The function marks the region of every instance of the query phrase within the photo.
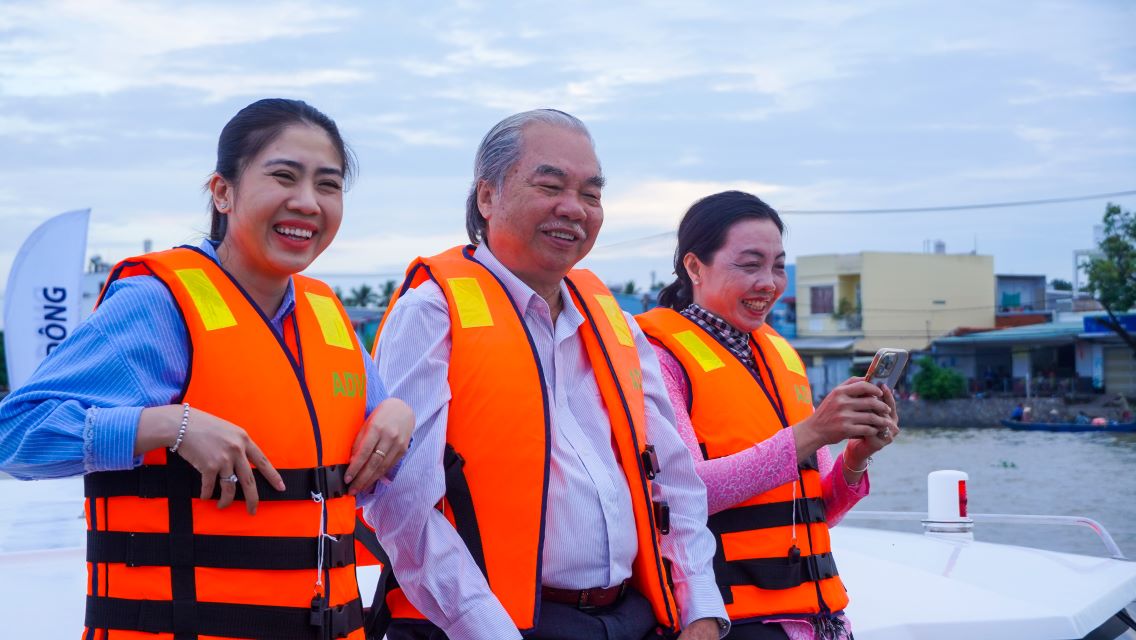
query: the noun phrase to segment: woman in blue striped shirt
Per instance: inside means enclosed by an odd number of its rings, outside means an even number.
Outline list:
[[[218,282],[232,281],[241,294],[229,299],[239,314],[250,304],[271,331],[268,344],[288,351],[299,383],[254,391],[258,394],[303,394],[311,416],[298,416],[257,432],[280,440],[275,430],[314,429],[317,453],[329,437],[316,415],[331,415],[342,425],[344,413],[324,408],[305,378],[303,344],[341,347],[358,352],[359,387],[335,395],[363,396],[364,418],[346,437],[353,445],[345,468],[321,467],[311,499],[370,490],[384,474],[390,474],[406,450],[414,422],[410,409],[398,399],[387,398],[374,364],[342,326],[341,311],[327,295],[321,310],[309,283],[298,314],[295,275],[306,268],[332,242],[342,219],[343,191],[353,172],[352,159],[332,119],[301,101],[272,99],[249,104],[226,125],[219,140],[217,167],[208,184],[213,214],[210,238],[188,249],[209,273],[224,272]],[[216,499],[221,510],[240,497],[250,515],[256,513],[259,498],[287,490],[281,474],[242,425],[190,406],[185,400],[195,355],[185,308],[201,292],[187,283],[179,299],[167,282],[152,274],[112,279],[96,312],[45,360],[26,383],[0,403],[0,470],[25,480],[131,470],[139,466],[147,453],[167,447],[166,464],[191,465],[201,476],[187,480],[203,501]],[[251,389],[225,389],[211,406],[232,407],[248,400]],[[322,549],[313,556],[318,595],[326,571]],[[324,549],[327,509],[310,535]],[[246,633],[199,633],[238,637],[268,637],[274,634],[260,627]],[[315,318],[323,334],[307,332],[301,342],[299,327]],[[246,363],[236,351],[232,366],[254,370],[263,363]],[[328,333],[328,322],[345,330],[337,337]],[[318,622],[304,602],[302,619]],[[312,446],[310,434],[295,446]],[[288,495],[301,488],[298,478]],[[171,507],[170,533],[175,526]]]

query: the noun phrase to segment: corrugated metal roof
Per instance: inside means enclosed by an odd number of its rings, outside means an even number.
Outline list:
[[[855,342],[855,338],[814,338],[793,338],[789,340],[790,344],[798,351],[805,351],[816,352],[820,351],[837,352],[850,352]]]
[[[1033,344],[1044,343],[1057,344],[1072,343],[1083,330],[1082,321],[1072,322],[1046,323],[1013,327],[997,330],[975,333],[964,336],[957,336],[937,338],[932,341],[935,345],[949,346],[1009,344]]]

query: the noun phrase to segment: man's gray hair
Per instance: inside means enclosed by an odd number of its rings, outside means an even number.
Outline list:
[[[483,138],[478,148],[474,164],[474,175],[467,202],[466,228],[471,242],[477,244],[487,240],[487,224],[478,207],[477,190],[479,183],[484,180],[492,184],[496,191],[500,192],[506,175],[519,158],[523,148],[523,128],[529,124],[542,123],[574,130],[585,135],[594,148],[594,141],[584,123],[570,114],[554,109],[537,109],[512,115],[497,123]]]

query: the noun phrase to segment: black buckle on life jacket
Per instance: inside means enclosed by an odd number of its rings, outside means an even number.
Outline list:
[[[348,607],[342,604],[331,608],[323,597],[316,595],[311,601],[309,618],[311,626],[324,630],[320,637],[341,638],[347,638],[351,630],[350,612]]]
[[[653,501],[654,513],[656,527],[660,533],[664,535],[669,534],[670,530],[670,510],[668,502],[664,501]]]
[[[325,499],[333,499],[341,497],[347,494],[348,488],[344,480],[344,474],[347,465],[331,465],[333,466],[320,467],[312,469],[312,481],[317,492],[322,494]]]
[[[642,463],[647,479],[654,479],[661,469],[659,463],[657,454],[653,445],[647,444],[641,454]]]
[[[339,568],[355,563],[355,550],[354,539],[352,535],[341,535],[336,538],[328,537],[324,537],[324,547],[323,551],[326,563],[331,568]]]

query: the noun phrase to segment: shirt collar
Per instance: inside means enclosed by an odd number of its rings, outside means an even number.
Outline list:
[[[486,243],[482,242],[474,252],[473,257],[499,279],[504,286],[506,292],[523,313],[535,305],[548,307],[544,299],[499,261],[492,252]],[[559,283],[562,300],[562,315],[574,326],[578,326],[583,323],[584,319],[577,308],[563,279]]]
[[[294,283],[290,277],[281,303],[274,317],[272,318],[272,322],[277,325],[281,324],[284,318],[293,312],[295,305],[295,300]],[[222,268],[219,257],[217,253],[217,246],[220,244],[210,239],[206,239],[199,245],[199,249]]]
[[[694,322],[704,329],[733,353],[747,362],[751,361],[753,357],[749,346],[749,335],[737,329],[719,316],[695,303],[692,303],[682,310],[681,314]]]

